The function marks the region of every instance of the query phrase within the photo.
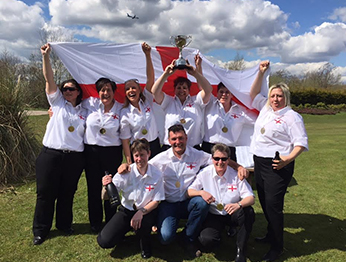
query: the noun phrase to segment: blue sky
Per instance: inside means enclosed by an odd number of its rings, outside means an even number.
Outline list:
[[[27,0],[0,0],[0,47],[25,59],[39,47],[41,41],[39,33],[42,28],[49,32],[54,32],[60,42],[73,38],[80,41],[126,43],[145,41],[152,45],[169,45],[169,35],[184,34],[192,35],[191,47],[197,48],[211,60],[221,65],[233,59],[237,53],[243,56],[250,66],[264,59],[269,59],[274,70],[285,69],[294,74],[298,74],[317,69],[327,62],[331,62],[337,67],[336,72],[342,75],[346,83],[346,0],[275,0],[271,1],[255,0],[219,0],[201,1],[195,0],[187,1],[153,0],[142,1],[134,0],[44,0],[39,1]],[[134,20],[127,18],[126,12],[141,17]]]

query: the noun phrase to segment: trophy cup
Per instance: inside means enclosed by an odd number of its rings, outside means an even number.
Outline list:
[[[179,48],[179,57],[175,62],[175,68],[180,69],[185,69],[187,64],[185,59],[182,56],[182,49],[190,44],[192,40],[191,38],[193,37],[189,36],[183,35],[178,35],[176,36],[172,36],[170,37],[171,43],[174,46]]]

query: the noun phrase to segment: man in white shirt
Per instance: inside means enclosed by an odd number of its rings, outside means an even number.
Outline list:
[[[221,233],[225,226],[238,226],[239,228],[237,235],[237,254],[235,260],[237,262],[246,262],[246,257],[245,253],[247,241],[251,232],[254,219],[254,209],[250,206],[254,204],[254,195],[251,187],[244,178],[242,181],[238,177],[236,171],[227,166],[230,159],[230,151],[229,147],[223,144],[215,144],[212,149],[212,157],[213,165],[208,166],[199,173],[195,181],[189,187],[187,192],[189,197],[193,197],[200,196],[206,203],[210,205],[209,213],[207,216],[198,239],[204,248],[209,249],[213,247],[219,243],[221,238]]]

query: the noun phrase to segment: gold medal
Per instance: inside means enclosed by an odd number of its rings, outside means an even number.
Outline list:
[[[68,127],[68,131],[70,132],[74,132],[75,129],[72,125]]]
[[[147,129],[143,128],[145,129],[142,129],[141,133],[144,135],[146,135],[148,133]]]
[[[181,184],[180,183],[178,180],[175,184],[176,187],[179,188]]]
[[[180,123],[183,124],[187,123],[186,122],[186,121],[183,117],[181,120],[180,118]]]
[[[217,204],[216,208],[220,211],[222,211],[224,208],[223,204],[219,203],[220,204]]]
[[[260,131],[262,135],[263,134],[265,133],[265,128],[263,126]]]
[[[227,133],[228,131],[228,129],[225,125],[222,129],[222,132]]]
[[[102,128],[101,128],[99,132],[103,135],[104,134],[106,133],[106,129]]]

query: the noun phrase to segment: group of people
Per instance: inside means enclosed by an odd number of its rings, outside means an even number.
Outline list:
[[[56,228],[67,234],[73,234],[72,222],[73,218],[72,209],[73,199],[81,173],[85,169],[88,191],[88,204],[90,227],[93,232],[98,233],[97,242],[102,248],[112,248],[120,242],[128,231],[134,230],[139,238],[142,258],[149,258],[152,254],[150,242],[152,227],[156,226],[161,244],[168,244],[175,240],[180,219],[188,219],[178,240],[191,257],[201,256],[201,250],[208,250],[220,242],[222,232],[226,226],[237,229],[237,247],[235,261],[246,261],[246,246],[254,221],[254,194],[246,179],[248,171],[236,162],[235,147],[243,125],[252,121],[246,108],[231,101],[232,94],[221,82],[218,86],[217,97],[213,96],[210,82],[203,76],[200,56],[195,57],[196,68],[188,64],[184,70],[196,79],[200,92],[195,96],[190,95],[191,80],[183,77],[176,78],[174,82],[175,97],[171,97],[162,91],[165,82],[176,70],[173,60],[156,82],[151,57],[151,47],[143,42],[142,49],[146,58],[147,83],[143,91],[136,78],[125,81],[125,101],[123,105],[114,99],[116,84],[108,78],[99,78],[95,84],[99,98],[90,97],[82,101],[82,89],[74,79],[62,83],[59,89],[55,83],[49,59],[51,48],[48,43],[40,48],[43,58],[43,73],[46,80],[46,92],[53,114],[47,125],[42,149],[36,161],[37,197],[33,226],[33,245],[43,244],[52,226],[55,207],[56,217]],[[272,244],[269,251],[262,259],[266,261],[273,261],[281,255],[283,248],[283,206],[286,189],[293,174],[294,160],[301,152],[308,149],[307,137],[302,118],[290,108],[289,88],[283,83],[270,87],[267,98],[260,94],[263,77],[269,66],[269,61],[262,61],[250,93],[253,105],[260,113],[256,121],[250,148],[254,156],[254,169],[259,200],[268,223],[266,236],[255,240]],[[117,210],[111,207],[109,201],[100,199],[102,187],[112,182],[121,193],[121,205]],[[159,123],[155,121],[154,108],[158,104],[165,114],[163,142],[159,138]],[[272,160],[277,150],[280,154],[280,160]],[[105,225],[103,228],[103,212],[105,212]],[[121,165],[124,152],[125,160]]]

